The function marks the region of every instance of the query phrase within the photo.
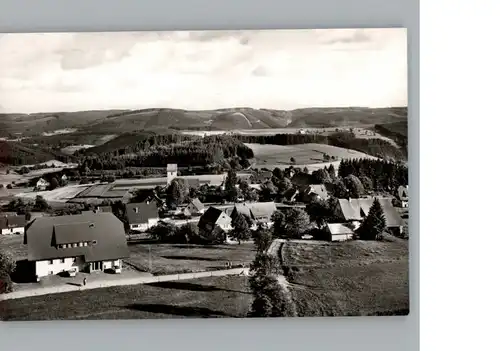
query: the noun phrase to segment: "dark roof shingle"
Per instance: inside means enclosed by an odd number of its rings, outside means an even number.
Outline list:
[[[157,218],[159,217],[157,205],[153,202],[148,203],[144,202],[145,203],[130,203],[126,205],[126,211],[128,220],[130,224],[136,224],[147,223],[149,219]]]
[[[25,242],[28,246],[28,261],[35,261],[59,258],[83,256],[86,262],[110,260],[128,257],[129,255],[123,223],[113,213],[95,213],[89,214],[37,218],[27,226],[25,234]],[[57,244],[77,243],[83,241],[91,242],[95,241],[95,245],[74,247],[62,249],[57,248]]]

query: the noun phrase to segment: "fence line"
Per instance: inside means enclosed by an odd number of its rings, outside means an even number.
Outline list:
[[[0,301],[5,300],[22,298],[75,291],[81,291],[116,286],[133,285],[146,284],[170,281],[185,280],[209,277],[216,277],[234,275],[248,275],[249,269],[247,268],[232,268],[234,269],[188,273],[174,274],[158,276],[131,278],[127,278],[118,280],[98,282],[93,282],[89,283],[85,286],[79,286],[67,285],[52,287],[46,287],[27,290],[16,291],[6,294],[0,295]]]

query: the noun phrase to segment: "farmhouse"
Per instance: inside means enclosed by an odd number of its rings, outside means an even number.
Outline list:
[[[232,229],[231,223],[232,221],[231,217],[223,210],[213,207],[209,207],[201,217],[199,221],[198,226],[200,230],[204,230],[210,232],[217,228],[219,228],[226,232]]]
[[[354,235],[353,231],[348,225],[339,223],[328,223],[327,226],[328,230],[331,235],[331,241],[343,241],[352,239]]]
[[[175,178],[182,180],[190,186],[188,187],[199,187],[205,185],[212,187],[224,187],[224,183],[226,178],[226,174],[209,174],[205,175],[199,175],[179,176]]]
[[[319,200],[326,200],[330,197],[327,191],[325,186],[322,184],[312,184],[308,186],[303,190],[302,197],[304,202],[309,202]]]
[[[9,234],[24,234],[24,228],[27,222],[25,215],[7,215],[9,216],[0,217],[0,227],[2,235]]]
[[[34,272],[37,280],[43,277],[71,271],[82,271],[89,272],[111,270],[117,273],[121,272],[122,264],[121,260],[129,255],[123,223],[111,213],[92,214],[72,215],[37,218],[26,227],[24,242],[28,248],[28,261],[34,263]]]
[[[398,198],[401,202],[401,206],[404,208],[408,208],[409,192],[408,185],[404,186],[403,187],[402,185],[398,187]]]
[[[37,182],[35,186],[35,189],[38,191],[45,191],[49,186],[49,182],[44,179],[45,178],[40,178]]]
[[[261,224],[268,228],[272,226],[272,216],[277,209],[274,202],[262,202],[258,203],[250,203],[236,204],[233,209],[231,213],[231,218],[235,218],[236,215],[241,214],[245,216],[252,225],[252,229],[256,229],[259,224]]]
[[[194,198],[196,199],[191,200],[187,206],[186,209],[190,215],[202,215],[205,211],[205,207],[198,198]]]
[[[370,208],[373,204],[374,198],[362,198],[358,199],[337,199],[334,206],[334,213],[335,217],[340,219],[341,222],[349,222],[353,224],[355,228],[358,228],[362,220],[368,215]],[[403,229],[403,222],[400,216],[392,204],[392,198],[378,198],[384,213],[387,228],[398,233],[401,233]]]
[[[159,220],[159,216],[158,209],[155,203],[151,202],[146,202],[142,203],[130,203],[126,205],[126,212],[128,223],[131,229],[136,231],[143,232],[157,225]]]

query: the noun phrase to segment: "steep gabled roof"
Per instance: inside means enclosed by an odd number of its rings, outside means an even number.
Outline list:
[[[338,223],[328,223],[327,226],[330,233],[330,234],[335,235],[349,234],[353,234],[354,233],[353,230],[344,224]]]
[[[324,198],[328,197],[328,193],[325,186],[322,184],[312,184],[307,187],[306,192],[308,195],[313,194],[315,194],[324,199]]]
[[[213,226],[225,212],[223,210],[210,206],[204,213],[200,218],[199,223],[199,227],[201,228],[205,226],[207,224],[211,224],[209,225]]]
[[[157,205],[153,202],[144,202],[142,203],[130,203],[126,205],[126,210],[128,222],[131,224],[136,224],[147,223],[149,219],[157,218],[159,217]]]
[[[250,203],[249,206],[252,214],[255,219],[256,219],[262,218],[271,220],[270,219],[274,213],[277,209],[275,203],[273,202],[260,202],[256,203]]]
[[[192,200],[191,200],[190,204],[194,206],[197,211],[202,211],[205,207],[203,203],[197,198],[196,198]]]
[[[28,246],[28,261],[45,260],[59,258],[83,256],[86,262],[109,260],[128,257],[129,253],[123,224],[113,213],[94,213],[94,214],[47,217],[41,217],[34,220],[26,227],[25,242]],[[96,242],[93,245],[60,249],[56,246],[59,244],[83,242]]]
[[[363,198],[361,199],[338,199],[339,204],[345,220],[361,220],[368,215],[370,207],[371,207],[375,198]],[[391,198],[378,198],[384,213],[385,218],[387,227],[401,226],[403,222],[397,210],[393,207]]]

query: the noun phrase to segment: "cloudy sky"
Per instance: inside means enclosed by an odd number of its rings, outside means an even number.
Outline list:
[[[155,32],[16,34],[0,34],[0,112],[44,112],[98,109],[163,107],[189,109],[208,109],[230,107],[243,107],[289,109],[310,107],[368,106],[372,107],[407,106],[407,56],[406,29],[328,29],[324,30],[239,31]]]

